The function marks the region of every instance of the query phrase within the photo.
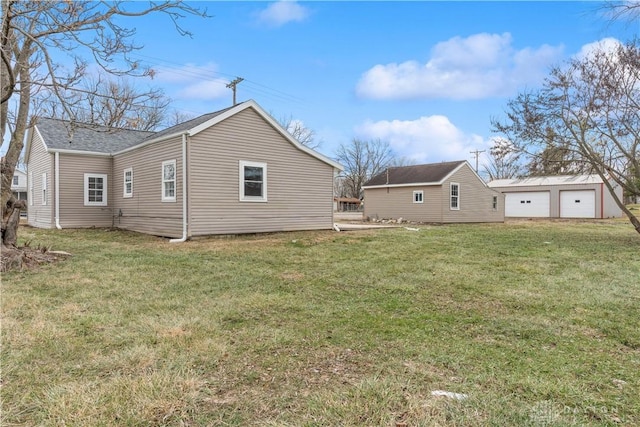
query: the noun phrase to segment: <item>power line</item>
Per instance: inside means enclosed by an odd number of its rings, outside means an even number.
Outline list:
[[[233,92],[233,104],[231,105],[235,106],[237,104],[236,99],[236,95],[237,85],[243,81],[244,79],[240,77],[238,77],[226,85],[227,88],[231,88]]]
[[[475,172],[478,173],[478,164],[479,154],[483,153],[487,150],[480,150],[476,149],[475,151],[471,151],[470,153],[475,155]]]
[[[143,59],[145,63],[150,66],[157,66],[165,68],[176,75],[210,81],[215,80],[216,76],[231,78],[236,76],[216,71],[199,69],[194,66],[193,68],[174,62],[137,53],[132,55]],[[306,100],[296,96],[249,79],[244,79],[245,84],[247,84],[246,91],[251,93],[255,93],[271,99],[288,102],[302,103]]]

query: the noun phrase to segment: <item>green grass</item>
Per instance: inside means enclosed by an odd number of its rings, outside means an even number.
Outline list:
[[[146,235],[107,230],[22,230],[21,239],[74,254],[69,260],[34,271],[5,274],[2,279],[2,425],[47,426],[206,426],[210,425],[325,426],[516,426],[640,425],[640,237],[623,221],[577,222],[519,222],[493,225],[422,226],[418,233],[403,228],[356,232],[307,232],[206,239],[179,244]],[[467,394],[465,401],[432,396],[434,389]]]

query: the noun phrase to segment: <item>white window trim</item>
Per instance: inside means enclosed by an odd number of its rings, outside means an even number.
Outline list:
[[[498,196],[493,196],[492,199],[492,207],[493,211],[497,211],[498,209],[498,202],[499,204]]]
[[[33,206],[33,195],[34,189],[33,176],[33,172],[29,172],[28,180],[29,182],[29,205],[32,206]]]
[[[177,163],[175,159],[162,162],[161,177],[161,191],[162,199],[161,197],[162,202],[176,202],[177,190]],[[173,181],[174,185],[174,196],[165,196],[165,182],[173,182],[170,180],[165,181],[164,176],[165,165],[173,165],[174,169],[174,177]]]
[[[450,184],[449,198],[450,200],[450,210],[460,210],[461,189],[460,183],[452,182]],[[454,197],[452,194],[452,190],[455,185],[457,188],[457,196],[455,196],[457,200],[457,206],[455,207],[452,206],[452,202]]]
[[[244,161],[239,161],[239,201],[244,202],[267,202],[267,163]],[[259,167],[263,169],[262,196],[246,196],[244,193],[245,186],[244,185],[244,169],[246,166],[251,167]]]
[[[108,200],[108,189],[107,174],[85,173],[84,176],[84,206],[107,206]],[[103,181],[103,186],[102,193],[103,197],[101,202],[89,201],[89,178],[101,178]]]
[[[12,181],[12,185],[15,186],[19,186],[19,182],[20,180],[18,175],[14,175]]]
[[[123,198],[129,198],[133,197],[133,180],[134,182],[133,173],[133,168],[130,167],[123,170]],[[130,173],[131,180],[130,181],[131,186],[130,187],[130,192],[127,192],[127,173]]]
[[[42,188],[42,205],[47,205],[47,174],[46,172],[42,174],[42,182],[41,180]]]
[[[413,203],[420,204],[424,203],[424,191],[422,190],[416,190],[414,191],[413,192]],[[420,196],[420,201],[416,200],[416,196],[419,194]]]

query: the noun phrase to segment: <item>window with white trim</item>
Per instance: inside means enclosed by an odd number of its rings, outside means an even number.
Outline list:
[[[33,195],[34,189],[33,176],[33,172],[29,172],[29,178],[28,176],[29,186],[29,205],[32,206],[33,206]]]
[[[128,168],[124,170],[123,183],[123,198],[131,198],[133,195],[133,170],[132,168]]]
[[[176,160],[162,161],[162,202],[176,202]]]
[[[494,211],[496,211],[498,207],[498,196],[493,196],[492,201],[492,207]]]
[[[107,206],[107,174],[102,174],[84,173],[84,206]]]
[[[423,190],[415,190],[417,191],[413,191],[413,203],[422,203],[424,202],[423,197]]]
[[[460,187],[458,183],[450,183],[450,209],[453,210],[459,210],[460,208]]]
[[[14,186],[18,186],[19,184],[19,176],[16,175],[14,176],[13,177],[12,185]]]
[[[267,164],[257,162],[239,161],[239,186],[240,190],[239,199],[241,201],[258,202],[267,202]]]
[[[42,205],[47,205],[47,173],[43,173],[42,176],[42,187],[41,185],[42,191]]]

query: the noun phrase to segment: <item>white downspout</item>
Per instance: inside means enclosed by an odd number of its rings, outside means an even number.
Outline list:
[[[60,224],[60,198],[59,193],[60,195],[59,174],[59,152],[55,152],[54,157],[54,164],[55,172],[54,170],[55,180],[55,227],[60,230],[62,228]]]
[[[187,206],[187,160],[186,156],[187,132],[182,134],[182,194],[183,204],[182,208],[183,212],[183,234],[181,238],[177,239],[171,239],[169,243],[178,243],[185,242],[188,237],[188,229]]]

